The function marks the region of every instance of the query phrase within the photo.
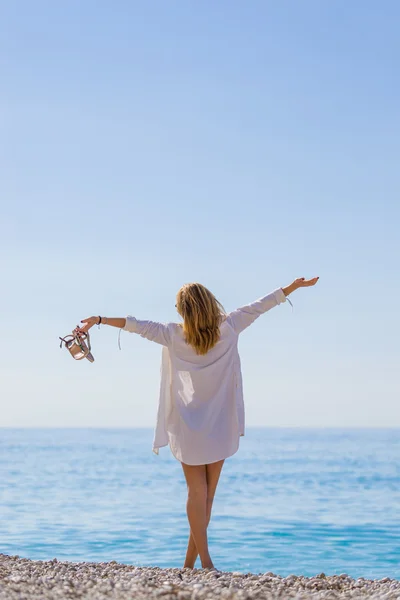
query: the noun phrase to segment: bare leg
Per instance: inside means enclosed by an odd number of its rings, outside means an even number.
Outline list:
[[[206,526],[208,527],[210,521],[213,502],[219,478],[224,462],[223,460],[206,465],[207,494],[206,511]],[[198,555],[197,547],[191,530],[190,533],[184,567],[194,568],[195,563]]]
[[[213,564],[208,549],[206,512],[207,504],[207,490],[206,469],[206,465],[188,465],[181,462],[188,487],[187,512],[188,518],[191,531],[196,547],[200,556],[201,562],[203,568],[212,568]]]

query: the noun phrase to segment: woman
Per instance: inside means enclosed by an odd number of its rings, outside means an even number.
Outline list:
[[[262,314],[286,300],[287,296],[298,288],[315,285],[319,277],[308,280],[301,278],[284,288],[280,288],[252,303],[227,314],[221,304],[209,290],[199,283],[185,284],[178,292],[176,299],[176,308],[184,323],[162,323],[140,320],[130,316],[123,318],[113,318],[94,316],[80,321],[86,325],[75,330],[86,332],[95,324],[105,324],[136,333],[163,346],[160,394],[153,448],[157,455],[160,447],[169,445],[174,457],[181,462],[188,489],[187,514],[190,527],[190,533],[184,567],[194,568],[198,553],[203,568],[214,568],[208,547],[207,532],[214,496],[224,460],[237,452],[239,445],[239,437],[244,435],[244,411],[241,369],[238,351],[238,335]]]

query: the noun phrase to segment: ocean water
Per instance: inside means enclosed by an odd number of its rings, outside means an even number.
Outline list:
[[[400,578],[400,429],[277,429],[248,427],[236,454],[225,461],[216,495],[208,534],[211,555],[217,569],[259,573],[270,571],[284,576],[292,573],[305,575],[346,573],[354,577],[379,578],[386,576]],[[182,567],[189,532],[186,512],[186,485],[180,463],[172,456],[168,447],[161,449],[159,457],[151,452],[153,429],[17,429],[1,428],[0,436],[0,552],[32,559],[82,561],[115,561],[142,566]]]

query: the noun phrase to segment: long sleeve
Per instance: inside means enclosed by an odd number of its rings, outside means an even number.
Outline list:
[[[136,333],[145,338],[165,346],[169,346],[171,342],[171,330],[168,324],[159,323],[147,320],[139,320],[132,316],[127,316],[124,330],[129,332]]]
[[[281,303],[285,302],[287,298],[283,292],[282,288],[278,288],[269,294],[249,304],[235,310],[227,315],[227,320],[238,335],[241,332],[256,320],[261,315]],[[291,304],[290,300],[287,301]]]

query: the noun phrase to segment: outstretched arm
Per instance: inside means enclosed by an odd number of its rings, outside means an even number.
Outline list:
[[[149,340],[167,346],[170,344],[171,338],[171,330],[167,324],[146,320],[140,320],[130,316],[126,318],[113,318],[107,317],[93,316],[82,320],[81,322],[86,324],[82,327],[77,327],[75,331],[87,332],[93,325],[102,324],[113,326],[125,330],[129,332],[136,333]]]
[[[78,327],[75,329],[83,332],[87,332],[93,325],[100,324],[104,324],[112,326],[119,328],[124,328],[126,324],[126,318],[113,318],[107,317],[93,316],[82,320],[81,322],[86,324],[82,327]]]
[[[307,287],[315,284],[319,278],[318,277],[308,280],[304,278],[297,279],[291,284],[282,288],[278,288],[269,294],[249,304],[235,310],[227,315],[227,320],[231,325],[237,334],[241,332],[256,320],[262,314],[281,303],[286,301],[286,297],[295,290],[301,287]]]

